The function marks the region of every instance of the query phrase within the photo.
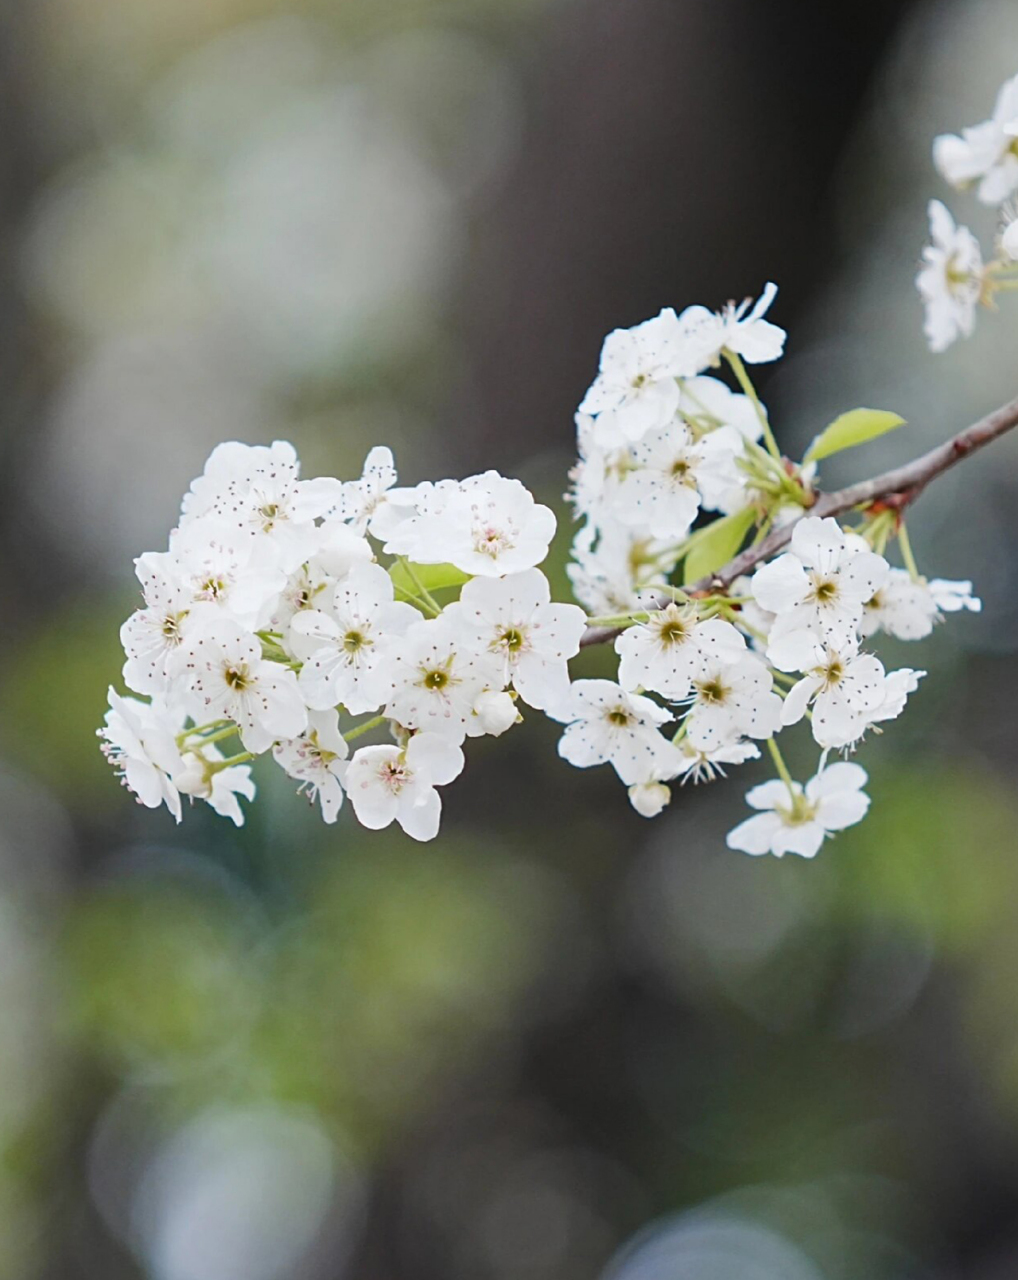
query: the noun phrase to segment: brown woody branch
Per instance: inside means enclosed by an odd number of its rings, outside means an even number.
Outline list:
[[[879,502],[900,513],[915,500],[932,480],[962,460],[1018,425],[1018,401],[1017,397],[960,432],[951,439],[910,462],[880,475],[834,492],[818,494],[814,503],[803,515],[833,517],[854,509],[870,507]],[[787,544],[797,521],[792,521],[772,531],[757,544],[748,547],[717,572],[683,588],[688,593],[722,591],[760,562],[767,560]],[[617,628],[589,628],[580,643],[584,646],[610,641],[619,633]]]

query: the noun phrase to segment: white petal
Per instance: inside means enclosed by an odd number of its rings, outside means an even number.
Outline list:
[[[779,833],[783,824],[777,813],[761,813],[747,819],[727,834],[726,843],[728,848],[756,856],[769,853],[775,836]]]

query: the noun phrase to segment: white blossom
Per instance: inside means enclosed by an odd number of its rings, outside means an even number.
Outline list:
[[[643,817],[650,818],[658,816],[671,801],[671,790],[665,783],[657,781],[632,784],[628,789],[628,797],[633,808]]]
[[[760,439],[763,429],[755,407],[747,395],[735,392],[719,378],[707,375],[701,375],[680,380],[679,414],[691,424],[702,431],[726,426],[734,428],[744,440],[755,441]]]
[[[249,446],[233,441],[218,446],[209,457],[202,476],[194,482],[184,504],[183,527],[200,516],[211,516],[255,541],[269,541],[276,549],[281,567],[288,573],[306,560],[316,547],[316,520],[324,516],[342,500],[342,484],[337,480],[325,477],[309,481],[299,480],[299,465],[293,445],[276,440],[271,447]]]
[[[329,824],[335,822],[343,802],[342,774],[344,762],[348,754],[348,747],[339,730],[337,713],[333,710],[311,710],[308,714],[308,725],[304,732],[295,738],[277,742],[273,748],[274,758],[289,776],[300,781],[299,791],[306,793],[312,803],[317,799],[320,803],[324,821]]]
[[[548,709],[549,717],[567,725],[559,743],[559,755],[577,767],[584,768],[610,762],[621,780],[629,786],[655,777],[674,776],[680,764],[676,747],[658,732],[658,727],[674,717],[647,697],[626,692],[619,685],[605,679],[581,679],[571,685],[569,695],[560,706]]]
[[[948,134],[938,136],[933,143],[933,162],[945,180],[959,189],[978,182],[977,196],[984,204],[999,205],[1018,188],[1018,74],[1009,79],[999,90],[992,117],[987,121],[963,129],[960,136]]]
[[[701,750],[693,745],[687,736],[682,738],[678,744],[682,758],[682,766],[679,775],[684,783],[691,780],[695,783],[714,780],[718,776],[727,776],[724,766],[741,764],[760,757],[760,751],[754,743],[744,740],[727,743],[710,751]]]
[[[214,744],[205,744],[198,740],[192,740],[191,747],[183,753],[183,767],[173,780],[179,791],[193,798],[203,799],[220,816],[228,818],[238,827],[243,826],[245,818],[238,797],[242,796],[251,801],[255,799],[256,791],[249,764],[224,766],[225,757]]]
[[[537,503],[522,483],[489,471],[460,482],[418,487],[415,512],[394,526],[386,542],[385,550],[422,564],[450,563],[470,575],[498,577],[533,567],[544,561],[557,524],[552,509]]]
[[[388,692],[379,675],[396,638],[404,635],[409,627],[422,619],[420,613],[408,604],[395,601],[392,579],[378,564],[364,564],[354,567],[336,587],[322,608],[305,610],[295,616],[290,627],[290,648],[303,663],[297,682],[308,707],[321,711],[342,704],[351,715],[378,709]]]
[[[806,517],[795,524],[788,551],[757,570],[751,580],[751,591],[758,606],[776,615],[771,632],[771,642],[784,633],[810,629],[822,640],[838,646],[854,637],[866,603],[883,584],[890,569],[886,559],[870,551],[856,549],[833,518]]]
[[[758,739],[770,738],[779,729],[782,703],[778,695],[774,693],[772,675],[761,658],[747,651],[738,661],[726,661],[724,656],[712,655],[699,670],[693,682],[693,692],[686,724],[688,740],[699,751],[711,753],[746,736]]]
[[[838,647],[823,643],[811,632],[801,631],[773,639],[768,652],[771,661],[779,670],[804,672],[803,676],[788,693],[782,706],[781,721],[785,726],[798,723],[813,703],[812,729],[815,740],[824,748],[845,747],[859,738],[885,700],[885,670],[874,655],[860,653],[855,638]]]
[[[930,592],[939,610],[945,613],[950,613],[966,610],[972,612],[980,612],[982,608],[982,601],[973,595],[971,581],[958,581],[939,579],[934,579],[927,582]]]
[[[685,352],[685,336],[673,309],[667,308],[654,318],[627,329],[616,329],[606,337],[601,351],[600,372],[581,402],[580,412],[596,416],[593,432],[594,440],[601,448],[612,448],[638,440],[647,432],[665,426],[673,417],[680,400],[676,375],[697,370],[687,369],[688,357]]]
[[[271,616],[276,599],[286,585],[287,577],[280,564],[277,547],[270,544],[257,544],[237,531],[209,518],[192,522],[172,532],[168,553],[147,553],[137,561],[138,574],[146,588],[154,575],[159,572],[182,583],[190,594],[192,606],[210,606],[198,612],[230,617],[246,628],[253,629],[264,625]]]
[[[684,699],[690,694],[694,680],[712,658],[727,663],[738,661],[746,652],[745,640],[730,623],[716,618],[699,622],[696,606],[670,602],[662,608],[651,611],[647,621],[627,628],[616,638],[615,648],[619,656],[619,683],[626,689],[648,688],[673,701]]]
[[[1009,221],[1002,231],[1001,236],[1001,246],[1003,251],[1010,259],[1018,261],[1018,216]]]
[[[175,573],[172,557],[148,554],[136,559],[136,570],[143,587],[145,607],[134,612],[121,627],[120,639],[126,655],[123,671],[124,682],[135,692],[157,695],[166,692],[179,661],[185,639],[200,619],[192,591]]]
[[[756,856],[769,853],[779,857],[791,852],[807,858],[814,857],[828,834],[844,829],[859,822],[867,812],[870,800],[861,790],[867,780],[866,772],[856,763],[838,762],[827,767],[807,782],[805,789],[793,782],[791,792],[784,782],[775,780],[752,788],[746,796],[747,804],[762,812],[744,821],[728,834],[727,847]]]
[[[984,270],[979,242],[967,227],[956,225],[950,213],[939,200],[931,200],[928,207],[931,243],[924,247],[922,254],[924,264],[916,277],[916,284],[925,308],[924,332],[933,353],[943,352],[960,336],[968,337],[973,332],[977,308],[983,288]]]
[[[860,637],[865,638],[879,631],[905,641],[917,640],[929,635],[940,616],[938,605],[928,584],[923,580],[914,579],[908,571],[892,567],[884,583],[866,603],[859,627]]]
[[[380,677],[385,689],[385,715],[407,728],[432,731],[459,743],[463,740],[477,700],[483,692],[502,689],[502,660],[494,654],[477,652],[466,645],[457,627],[445,616],[415,623],[392,649]]]
[[[102,741],[101,749],[120,777],[123,785],[135,795],[139,803],[149,808],[157,808],[164,804],[179,824],[181,817],[181,804],[178,790],[171,778],[180,771],[182,763],[175,739],[180,726],[161,706],[119,696],[111,687],[108,692],[110,706],[105,716],[105,727],[97,732]]]
[[[367,532],[384,539],[399,516],[390,503],[388,495],[396,484],[397,474],[391,449],[377,445],[370,450],[366,458],[360,479],[343,483],[342,490],[335,512],[343,520],[359,535]]]
[[[474,703],[471,714],[466,723],[466,732],[468,737],[477,737],[485,735],[500,736],[521,720],[511,693],[503,691],[487,690],[479,695]]]
[[[423,731],[412,736],[405,747],[381,745],[360,748],[343,768],[342,779],[360,824],[372,829],[382,829],[396,820],[408,836],[421,841],[431,840],[438,833],[442,802],[435,788],[453,781],[463,769],[464,757],[461,748],[443,736]]]
[[[501,675],[501,686],[511,683],[526,703],[540,710],[561,700],[569,692],[568,660],[578,653],[586,622],[584,611],[575,605],[551,603],[550,587],[544,573],[535,568],[500,579],[475,578],[463,586],[459,602],[447,607],[444,614],[472,651],[497,657]]]
[[[717,314],[702,306],[691,306],[679,315],[679,324],[683,334],[683,349],[688,359],[681,372],[685,376],[696,374],[720,363],[722,350],[727,349],[749,363],[771,362],[781,356],[786,336],[784,330],[763,318],[777,294],[777,286],[769,282],[755,305],[749,297],[739,304],[730,303]]]
[[[229,719],[238,725],[242,742],[248,751],[257,754],[267,749],[277,740],[298,737],[307,725],[307,713],[294,673],[275,662],[263,660],[259,643],[232,621],[224,619],[201,629],[188,645],[186,667],[190,687],[202,700],[208,720]]]

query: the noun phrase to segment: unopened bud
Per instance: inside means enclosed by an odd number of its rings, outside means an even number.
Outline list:
[[[670,803],[671,793],[668,786],[660,782],[651,782],[630,786],[628,790],[629,798],[633,808],[643,817],[650,818],[657,816]]]
[[[508,693],[487,691],[481,694],[474,704],[473,711],[483,732],[498,737],[517,722],[518,715],[514,701]]]

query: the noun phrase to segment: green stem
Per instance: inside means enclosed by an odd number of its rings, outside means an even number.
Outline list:
[[[920,581],[921,577],[913,553],[905,524],[903,520],[898,527],[897,537],[903,562],[913,581]]]
[[[643,612],[587,618],[587,626],[592,627],[623,627],[636,623],[647,622],[650,616],[650,612],[644,611]]]
[[[178,747],[182,746],[188,737],[200,735],[214,729],[232,722],[228,722],[222,718],[197,726],[185,730],[176,736],[176,742]],[[235,730],[231,727],[231,732]]]
[[[207,772],[209,776],[229,768],[246,763],[256,758],[253,753],[246,751],[232,757],[229,757],[221,761],[211,763],[207,765]]]
[[[382,724],[386,721],[387,717],[383,715],[379,715],[363,722],[342,734],[343,738],[348,742],[356,738]]]
[[[785,784],[794,808],[797,802],[797,796],[794,784],[790,774],[775,740],[772,736],[767,741],[767,746],[780,778]]]
[[[232,724],[216,732],[202,738],[199,742],[191,744],[194,747],[201,747],[205,745],[217,742],[233,735],[239,732],[238,725]]]
[[[740,356],[727,348],[723,348],[722,354],[729,364],[742,390],[751,400],[762,428],[765,442],[768,450],[773,458],[780,462],[782,455],[775,439],[764,408]]]
[[[441,608],[426,589],[416,573],[410,561],[405,556],[399,556],[398,560],[405,570],[408,576],[418,591],[420,599],[417,603],[423,603],[436,617],[442,612]]]

